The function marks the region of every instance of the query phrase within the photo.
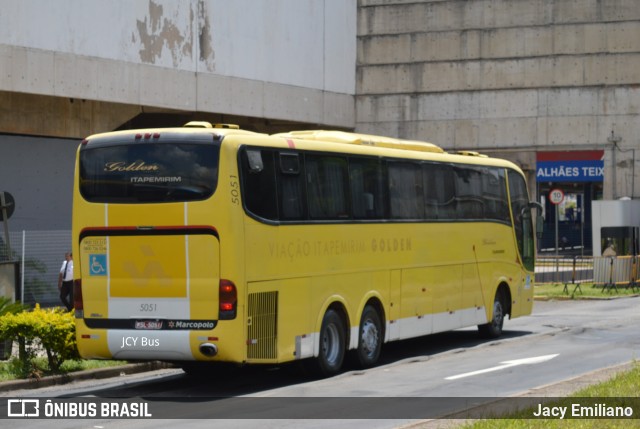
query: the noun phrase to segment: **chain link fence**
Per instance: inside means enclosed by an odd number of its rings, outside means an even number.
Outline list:
[[[586,256],[561,256],[557,257],[553,256],[545,256],[536,258],[535,273],[535,280],[536,284],[553,283],[593,282],[594,278],[594,258]]]
[[[0,260],[7,260],[20,261],[19,274],[19,282],[20,287],[16,299],[30,305],[37,303],[42,307],[51,307],[61,305],[58,294],[58,277],[64,258],[65,253],[71,251],[71,230],[49,230],[47,231],[14,231],[9,234],[11,251],[8,255],[3,241],[0,245],[5,249],[0,256]]]
[[[615,289],[621,287],[637,289],[640,270],[640,256],[594,257],[582,256],[568,257],[558,256],[560,257],[548,256],[536,259],[535,278],[536,284],[555,283],[564,284],[566,291],[568,285],[576,285],[587,283],[595,287],[600,287],[604,290]]]

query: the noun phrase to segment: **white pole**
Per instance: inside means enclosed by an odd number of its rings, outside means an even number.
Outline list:
[[[27,231],[23,230],[22,239],[22,256],[21,279],[21,297],[20,302],[24,304],[24,299],[25,289],[24,291],[25,283],[25,269],[26,237],[26,232]]]
[[[559,204],[555,204],[555,245],[556,267],[556,275],[558,275],[559,271],[559,251],[558,226],[559,208]]]

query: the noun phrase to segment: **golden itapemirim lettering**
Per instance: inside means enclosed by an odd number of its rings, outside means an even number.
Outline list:
[[[330,256],[340,256],[360,254],[365,252],[382,253],[412,251],[412,238],[396,238],[376,238],[372,239],[368,247],[366,240],[317,240],[313,241],[305,240],[294,240],[280,243],[272,242],[268,243],[270,257],[281,259],[297,259],[305,257]]]
[[[269,243],[269,255],[276,258],[293,260],[299,258],[313,256],[336,256],[362,253],[366,251],[365,241],[361,240],[321,240],[314,241],[304,240],[296,240],[292,241],[279,243]]]
[[[147,164],[143,161],[139,160],[128,164],[125,162],[120,161],[116,162],[109,162],[105,164],[104,171],[111,172],[123,172],[146,171],[157,171],[161,168],[156,164]]]
[[[397,252],[408,251],[412,250],[412,238],[399,238],[395,237],[393,238],[374,238],[371,243],[371,248],[373,252],[378,252],[382,253],[387,252]]]

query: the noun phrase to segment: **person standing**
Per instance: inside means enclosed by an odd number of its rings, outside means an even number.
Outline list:
[[[69,312],[73,309],[73,266],[72,253],[65,253],[65,259],[60,270],[58,282],[58,286],[60,299]]]

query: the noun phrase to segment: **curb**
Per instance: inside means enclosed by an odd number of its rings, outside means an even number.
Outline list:
[[[48,376],[37,379],[12,380],[3,382],[0,382],[0,392],[7,392],[15,390],[30,389],[35,389],[57,385],[67,384],[73,381],[108,378],[118,376],[134,374],[168,368],[172,368],[172,365],[164,362],[153,361],[153,362],[136,363],[104,368],[85,370],[58,375]]]

